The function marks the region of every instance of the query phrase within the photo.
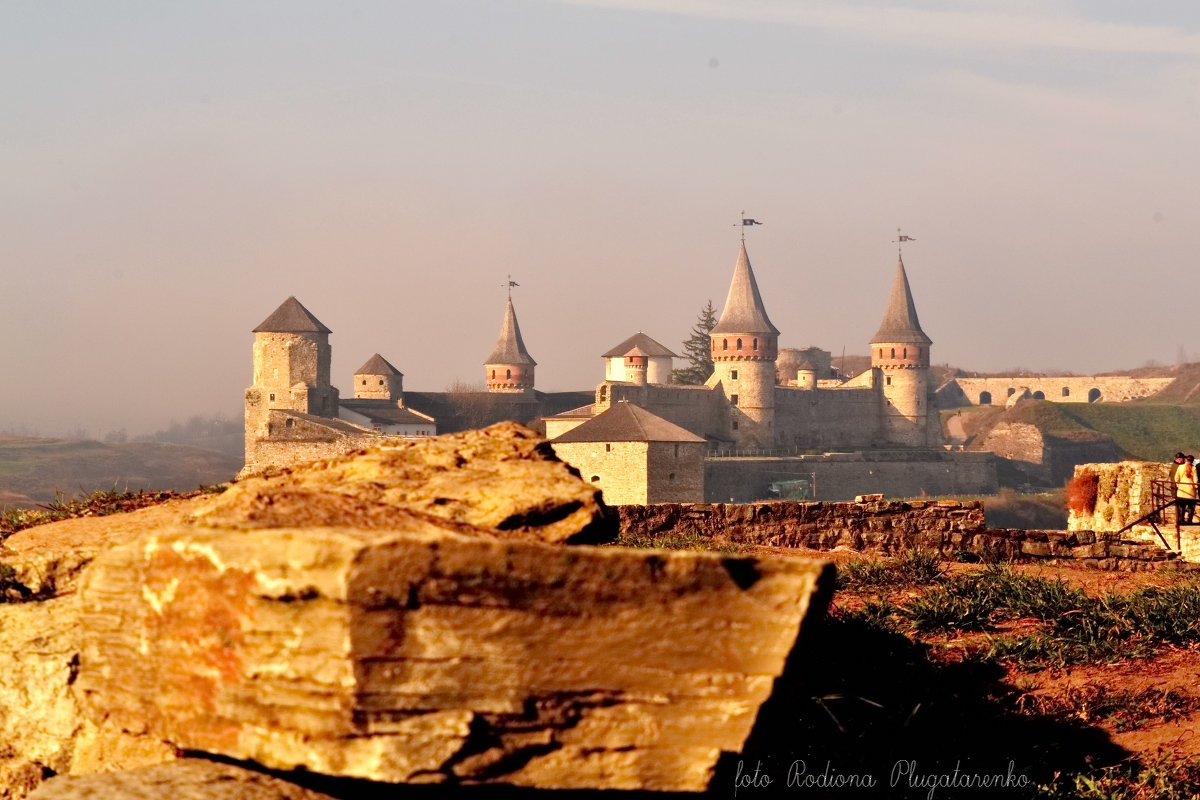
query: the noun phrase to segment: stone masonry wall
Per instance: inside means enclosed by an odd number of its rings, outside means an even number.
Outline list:
[[[846,503],[780,501],[748,504],[683,504],[617,507],[622,538],[692,536],[747,545],[829,550],[840,547],[868,553],[889,555],[914,547],[936,551],[948,559],[971,553],[988,560],[1069,560],[1075,564],[1098,569],[1132,571],[1152,570],[1177,563],[1163,547],[1151,542],[1140,543],[1122,540],[1112,534],[1084,531],[986,529],[982,502],[935,501]]]
[[[1004,405],[1011,393],[1018,393],[1026,387],[1031,394],[1041,391],[1047,401],[1070,403],[1087,403],[1093,389],[1100,391],[1098,402],[1122,402],[1152,395],[1163,389],[1172,382],[1174,378],[1134,378],[1115,376],[1084,376],[1056,377],[1039,377],[956,378],[956,382],[971,404],[979,406],[981,392],[990,392],[992,405]],[[1064,389],[1068,391],[1067,395],[1062,394]]]

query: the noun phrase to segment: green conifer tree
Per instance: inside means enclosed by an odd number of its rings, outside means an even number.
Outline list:
[[[691,364],[686,368],[674,370],[672,374],[675,383],[699,385],[704,383],[714,371],[709,334],[717,322],[717,314],[710,299],[698,315],[697,321],[688,339],[683,342],[684,355]]]

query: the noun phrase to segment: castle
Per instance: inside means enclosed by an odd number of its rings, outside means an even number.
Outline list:
[[[591,392],[540,393],[535,387],[536,363],[525,346],[511,296],[507,300],[496,345],[484,363],[485,392],[403,392],[401,372],[376,353],[354,375],[354,399],[341,399],[330,378],[330,330],[292,297],[254,329],[254,384],[246,390],[246,473],[321,457],[395,437],[425,436],[510,419],[542,426],[559,453],[602,486],[611,502],[729,499],[747,500],[776,494],[781,475],[816,481],[819,472],[834,469],[836,492],[825,479],[823,498],[878,490],[883,480],[891,493],[984,492],[995,485],[995,471],[976,454],[948,453],[943,447],[930,370],[930,339],[920,326],[903,260],[899,258],[881,324],[871,341],[871,367],[848,379],[833,372],[827,350],[780,351],[779,331],[769,319],[743,239],[740,244],[727,299],[709,338],[714,372],[703,386],[670,384],[674,352],[640,332],[605,353],[605,379]],[[608,456],[625,450],[637,454],[633,461]],[[879,459],[870,453],[904,451],[903,455]],[[907,463],[902,471],[885,464]]]

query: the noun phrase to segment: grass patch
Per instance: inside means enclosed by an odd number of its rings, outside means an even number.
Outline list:
[[[1103,721],[1111,723],[1118,732],[1140,729],[1149,723],[1161,723],[1184,717],[1200,708],[1200,698],[1157,688],[1149,688],[1139,691],[1111,689],[1101,683],[1089,683],[1082,686],[1070,687],[1061,696],[1025,697],[1034,699],[1021,703],[1021,710],[1026,713],[1049,714],[1082,721],[1087,724]]]
[[[936,584],[945,576],[944,560],[937,552],[925,549],[914,548],[902,552],[893,558],[882,561],[870,559],[853,559],[838,568],[838,589],[869,590],[883,588]]]
[[[694,533],[667,533],[658,535],[641,533],[622,533],[615,545],[636,548],[684,550],[697,550],[727,553],[741,553],[747,550],[746,546],[723,539],[717,539],[692,532]]]
[[[1193,800],[1200,796],[1200,762],[1164,756],[1148,764],[1138,763],[1106,768],[1091,774],[1056,776],[1052,782],[1040,787],[1040,796],[1053,799],[1081,798],[1088,800]]]

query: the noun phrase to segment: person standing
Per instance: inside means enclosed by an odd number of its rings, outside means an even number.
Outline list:
[[[1192,524],[1198,495],[1197,488],[1197,473],[1193,466],[1191,457],[1180,452],[1175,455],[1175,464],[1171,471],[1170,479],[1174,487],[1176,502],[1176,531],[1178,537],[1180,524]]]

